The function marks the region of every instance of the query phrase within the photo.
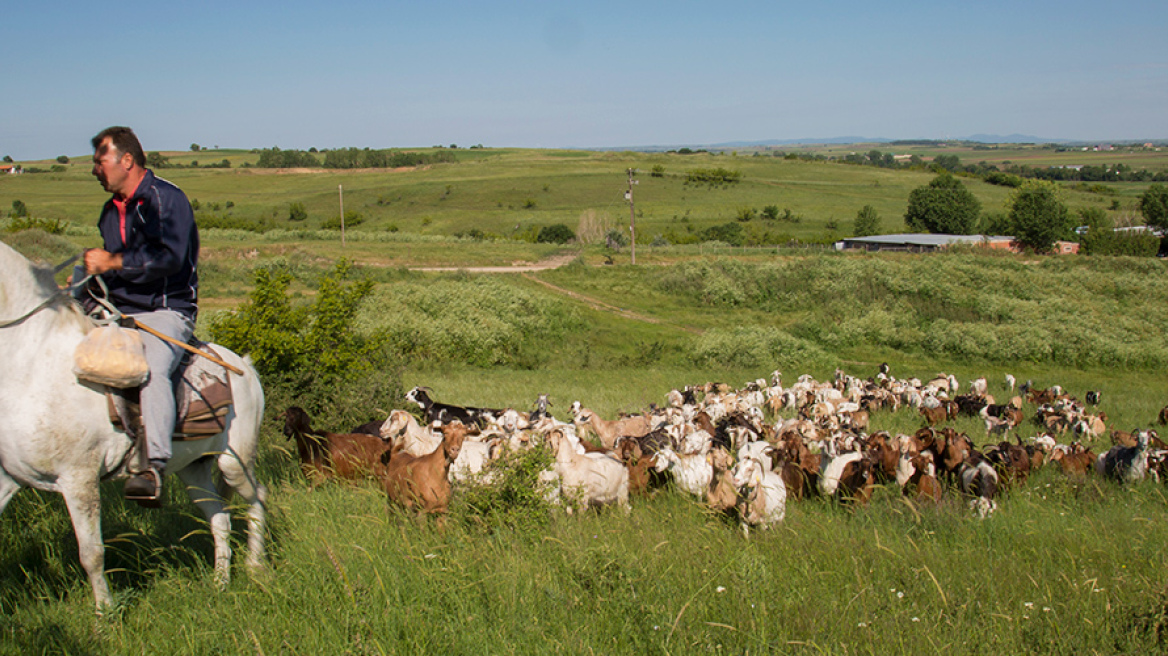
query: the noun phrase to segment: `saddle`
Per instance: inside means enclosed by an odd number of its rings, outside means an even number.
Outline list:
[[[189,441],[203,439],[221,433],[226,427],[226,416],[230,411],[233,401],[232,392],[228,373],[224,367],[203,357],[195,357],[187,353],[173,377],[176,408],[176,424],[172,439],[176,441]],[[106,394],[110,420],[115,427],[123,430],[136,442],[141,432],[140,387],[122,389],[107,387]],[[212,347],[202,341],[192,344],[200,349],[221,357]]]

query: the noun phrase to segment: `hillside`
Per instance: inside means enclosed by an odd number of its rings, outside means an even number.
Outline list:
[[[862,148],[855,146],[803,148],[784,158],[778,150],[721,154],[633,153],[499,149],[458,149],[455,162],[415,168],[347,170],[247,168],[259,157],[253,152],[230,150],[167,154],[174,165],[228,161],[231,168],[165,168],[158,173],[180,185],[195,204],[209,245],[217,241],[213,226],[313,231],[338,217],[342,197],[350,230],[359,233],[399,233],[426,237],[459,235],[530,239],[543,227],[560,223],[596,242],[611,228],[628,234],[627,169],[636,169],[638,183],[633,190],[639,244],[705,240],[703,231],[729,224],[741,225],[748,242],[779,244],[793,240],[824,243],[849,234],[858,209],[873,205],[886,232],[900,231],[909,193],[934,177],[927,170],[887,169],[819,161],[815,157],[837,157]],[[92,224],[105,194],[90,175],[87,159],[78,158],[58,168],[64,171],[0,176],[0,208],[21,200],[34,217],[64,220],[81,230]],[[1147,184],[1109,183],[1105,185],[1065,185],[1065,202],[1072,211],[1090,206],[1106,209],[1118,219],[1133,218],[1135,200]],[[962,162],[1032,160],[1035,166],[1065,162],[1116,162],[1121,153],[1058,152],[1010,145],[977,151],[967,144],[956,150]],[[981,202],[984,214],[1001,213],[1009,190],[968,176],[964,182]],[[721,170],[740,173],[739,182],[690,182],[692,172]],[[1131,154],[1133,166],[1156,169],[1165,159],[1154,153]],[[928,159],[950,151],[930,145],[897,148]],[[293,204],[304,208],[303,220],[291,219]],[[778,218],[767,220],[764,210],[769,206]]]

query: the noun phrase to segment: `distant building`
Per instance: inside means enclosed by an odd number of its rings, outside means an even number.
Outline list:
[[[836,250],[858,249],[872,251],[891,251],[930,252],[945,249],[954,245],[981,245],[989,248],[1015,250],[1013,236],[958,235],[917,233],[905,233],[864,237],[847,238],[833,244]]]
[[[955,245],[968,245],[1020,253],[1021,249],[1014,236],[959,235],[910,233],[847,238],[835,243],[834,248],[839,251],[848,250],[923,252],[932,252],[946,249]],[[1058,254],[1077,254],[1079,250],[1079,242],[1059,241],[1055,243],[1053,251]]]

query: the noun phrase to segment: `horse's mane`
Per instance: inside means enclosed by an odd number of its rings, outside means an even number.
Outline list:
[[[52,267],[43,263],[34,263],[7,244],[0,242],[0,276],[5,280],[21,284],[19,279],[23,270],[39,290],[47,294],[55,292],[57,288]]]
[[[54,267],[49,264],[33,262],[7,244],[0,242],[0,307],[13,305],[14,299],[24,296],[16,291],[23,288],[28,296],[43,300],[59,292],[59,288],[55,280]],[[64,310],[63,316],[76,316],[83,325],[88,325],[90,320],[84,314],[76,303],[58,303],[52,304]],[[14,311],[23,309],[18,307],[8,307],[6,311]]]

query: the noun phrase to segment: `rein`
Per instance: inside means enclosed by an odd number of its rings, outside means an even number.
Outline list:
[[[61,298],[72,296],[75,291],[85,285],[91,276],[87,276],[80,281],[74,283],[52,294],[42,302],[26,313],[14,319],[6,321],[0,322],[0,329],[6,328],[21,323],[32,316],[48,307]],[[75,262],[79,257],[79,255],[74,255],[53,269],[54,275]]]

